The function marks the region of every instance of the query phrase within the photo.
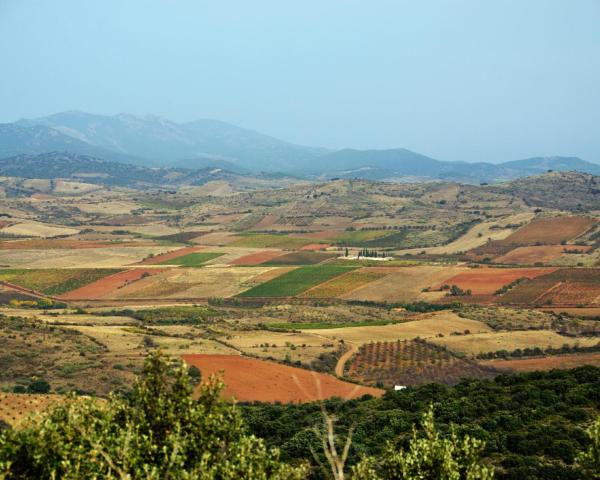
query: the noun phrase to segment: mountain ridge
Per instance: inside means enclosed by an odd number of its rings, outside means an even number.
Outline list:
[[[68,151],[114,161],[154,167],[197,169],[216,167],[239,173],[262,172],[282,172],[314,179],[337,178],[361,178],[373,180],[404,181],[446,180],[473,183],[494,183],[542,173],[549,170],[568,171],[574,170],[599,175],[600,165],[570,156],[534,157],[500,163],[448,161],[438,160],[404,148],[386,149],[343,149],[335,151],[285,142],[274,137],[214,119],[200,119],[180,124],[158,115],[134,115],[125,113],[109,116],[76,111],[68,111],[34,119],[22,119],[14,123],[0,124],[0,158],[15,156],[22,153],[39,154],[57,151]]]

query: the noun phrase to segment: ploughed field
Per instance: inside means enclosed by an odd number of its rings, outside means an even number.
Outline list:
[[[222,394],[226,398],[250,402],[254,401],[291,403],[321,400],[336,397],[347,399],[357,398],[365,395],[382,396],[383,390],[354,384],[342,381],[330,375],[321,374],[276,363],[233,355],[183,355],[184,360],[190,365],[197,366],[205,377],[212,375],[220,376],[225,383],[226,387]]]

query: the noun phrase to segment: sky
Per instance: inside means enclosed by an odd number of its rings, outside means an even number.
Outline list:
[[[337,148],[407,148],[439,159],[498,162],[541,155],[572,155],[600,163],[600,0],[301,0],[101,0],[0,0],[0,123],[72,110],[103,114],[129,113],[162,115],[180,123],[200,118],[215,118],[296,143]]]

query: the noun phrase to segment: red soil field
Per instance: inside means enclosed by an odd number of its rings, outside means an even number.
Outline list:
[[[592,248],[591,246],[559,245],[545,245],[541,246],[537,246],[519,247],[501,256],[494,259],[494,263],[515,264],[532,264],[538,262],[550,262],[560,257],[565,254],[565,250],[576,250],[586,252]]]
[[[115,290],[125,285],[138,280],[145,276],[157,274],[168,269],[155,268],[151,269],[136,268],[126,271],[117,273],[103,278],[95,282],[73,290],[58,297],[64,300],[89,300],[102,298],[108,296]]]
[[[482,365],[495,368],[499,370],[507,370],[513,372],[523,372],[539,370],[564,369],[574,368],[579,366],[588,365],[600,366],[600,352],[594,352],[590,353],[583,353],[563,355],[558,355],[536,358],[528,358],[512,360],[490,360],[478,362]]]
[[[492,294],[502,287],[520,278],[525,277],[532,279],[542,275],[550,273],[556,270],[556,268],[477,268],[469,271],[461,273],[445,281],[444,284],[451,285],[458,285],[461,289],[466,290],[470,289],[474,295],[483,294]],[[439,284],[437,288],[442,287]]]
[[[154,265],[159,264],[165,261],[171,260],[185,255],[205,249],[205,246],[189,246],[191,247],[186,247],[172,251],[144,260],[141,262],[137,263],[137,265]]]
[[[596,220],[590,217],[578,216],[559,216],[561,217],[538,218],[533,220],[532,222],[518,230],[502,241],[501,243],[519,245],[531,245],[537,242],[545,244],[557,244],[564,240],[568,241],[582,234],[595,224]]]
[[[317,251],[324,250],[332,245],[326,244],[309,244],[302,247],[301,250],[310,251]]]
[[[207,378],[211,375],[223,372],[222,377],[226,387],[222,393],[223,397],[227,399],[235,398],[239,401],[251,401],[293,403],[307,402],[336,397],[348,399],[356,398],[368,394],[379,397],[385,392],[379,389],[361,386],[342,381],[330,375],[313,372],[307,370],[265,361],[234,355],[183,355],[183,359],[189,364],[199,368],[203,378]]]
[[[266,262],[284,254],[284,252],[280,251],[264,251],[246,255],[242,257],[236,259],[230,262],[230,265],[241,265],[248,266],[257,265]]]

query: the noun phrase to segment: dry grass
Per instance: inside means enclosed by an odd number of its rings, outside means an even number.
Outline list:
[[[402,340],[407,339],[435,337],[440,334],[447,336],[454,332],[463,332],[467,330],[474,332],[490,332],[491,328],[481,322],[462,318],[451,312],[439,312],[430,314],[422,314],[421,319],[403,323],[380,326],[368,326],[325,329],[305,330],[306,333],[317,335],[332,339],[359,344],[370,342]]]
[[[79,229],[72,228],[54,225],[50,225],[34,222],[20,222],[2,229],[2,233],[14,235],[37,237],[53,237],[65,235],[73,235],[79,233]]]
[[[241,267],[219,266],[209,266],[201,268],[175,268],[140,280],[115,292],[113,298],[133,298],[137,299],[168,298],[178,299],[194,298],[227,297],[235,295],[255,284],[254,278],[275,269],[271,267]]]
[[[369,269],[361,269],[363,270],[353,271],[325,282],[310,289],[300,295],[301,297],[326,298],[338,297],[370,283],[383,277],[384,273],[373,271],[369,271]]]
[[[512,372],[524,372],[541,370],[564,369],[568,369],[586,365],[590,365],[600,367],[600,352],[584,353],[564,355],[559,355],[535,358],[529,358],[510,360],[496,360],[480,361],[479,363],[484,366],[488,366],[500,370],[506,370]]]
[[[589,251],[592,247],[588,246],[582,246],[572,247],[560,245],[543,245],[541,246],[535,246],[519,247],[512,250],[506,254],[494,259],[494,263],[509,264],[533,264],[538,262],[545,263],[551,262],[559,258],[564,254],[565,249],[576,249],[585,252]]]
[[[524,331],[498,332],[476,334],[472,332],[473,334],[431,339],[430,341],[436,344],[445,346],[453,351],[469,355],[476,355],[480,353],[493,352],[501,350],[513,351],[517,349],[532,348],[538,347],[544,350],[546,347],[559,348],[566,344],[572,346],[576,344],[583,346],[592,346],[598,344],[598,339],[592,338],[575,338],[562,336],[552,331],[544,330],[528,330]]]
[[[151,254],[156,255],[169,250],[169,247],[159,246],[133,247],[114,247],[87,249],[19,250],[0,250],[0,265],[15,268],[117,268],[127,266],[140,261]]]
[[[423,289],[444,281],[460,272],[465,271],[465,267],[414,266],[416,267],[373,267],[360,270],[383,274],[385,276],[351,292],[341,297],[347,299],[370,301],[383,301],[392,302],[413,301],[421,298]]]

